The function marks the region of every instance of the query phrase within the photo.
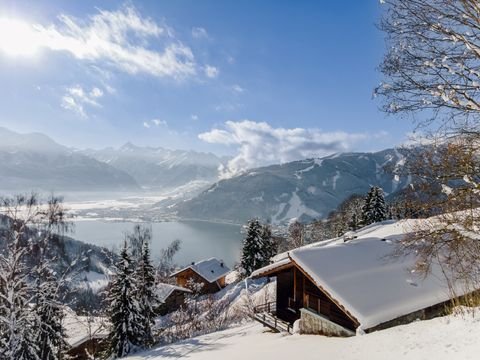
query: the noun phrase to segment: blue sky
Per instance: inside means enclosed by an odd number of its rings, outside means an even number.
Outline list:
[[[378,110],[379,101],[372,99],[373,88],[382,80],[376,69],[382,58],[384,45],[382,33],[375,28],[382,11],[379,1],[247,1],[172,0],[168,1],[68,1],[2,1],[0,7],[0,125],[22,132],[40,131],[68,146],[82,147],[118,146],[128,141],[143,145],[200,150],[240,156],[239,167],[352,150],[375,150],[399,144],[412,126],[408,121],[387,117]]]

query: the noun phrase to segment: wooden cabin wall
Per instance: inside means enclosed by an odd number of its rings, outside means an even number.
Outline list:
[[[167,298],[164,303],[161,304],[155,311],[156,314],[162,316],[167,314],[168,313],[178,310],[185,302],[185,293],[184,291],[174,290]]]
[[[277,279],[276,292],[276,299],[277,309],[287,309],[288,305],[288,298],[293,296],[294,282],[294,278],[293,269],[291,268],[281,272],[276,275]]]
[[[221,288],[224,288],[226,285],[226,278],[225,276],[221,278],[217,280],[217,281]]]
[[[190,269],[187,269],[176,275],[176,281],[178,286],[184,287],[188,288],[187,283],[190,278],[197,283],[202,283],[203,285],[201,292],[203,294],[215,293],[215,292],[219,291],[221,282],[217,283],[217,282],[210,283],[208,282],[194,271]]]
[[[348,317],[342,309],[338,306],[325,294],[302,273],[302,275],[304,282],[303,307],[314,311],[326,317],[333,322],[353,331],[356,329],[356,325],[354,321]],[[307,299],[309,300],[307,304]]]
[[[294,284],[295,290],[294,288],[295,298],[296,308],[299,309],[303,307],[304,305],[304,281],[305,277],[301,271],[296,268],[294,268]]]
[[[88,360],[92,358],[87,355],[86,350],[90,354],[97,355],[104,351],[108,349],[108,343],[107,339],[90,339],[75,347],[68,350],[67,354],[71,359],[80,360]]]

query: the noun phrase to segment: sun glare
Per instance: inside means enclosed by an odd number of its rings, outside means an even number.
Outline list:
[[[33,56],[40,46],[40,34],[30,25],[26,22],[14,19],[0,18],[0,52],[3,52],[11,56]]]

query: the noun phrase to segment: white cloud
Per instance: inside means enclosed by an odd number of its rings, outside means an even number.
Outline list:
[[[104,94],[102,90],[97,87],[93,87],[90,91],[86,91],[79,85],[74,85],[74,86],[67,88],[66,92],[62,98],[61,106],[66,109],[76,112],[80,116],[84,118],[88,117],[85,109],[85,105],[97,107],[101,106],[98,101]]]
[[[197,121],[199,119],[198,115],[194,114],[192,114],[191,117],[192,120]]]
[[[219,75],[219,71],[216,67],[208,65],[206,65],[204,69],[205,75],[210,78],[215,78]]]
[[[143,122],[143,126],[148,129],[152,127],[153,126],[159,127],[160,126],[168,127],[168,125],[167,121],[159,119],[151,119],[153,120],[145,121]]]
[[[205,28],[199,27],[195,27],[193,28],[192,29],[192,35],[193,37],[198,39],[201,38],[207,38],[209,37],[207,32]]]
[[[222,169],[222,177],[231,177],[247,169],[273,163],[282,163],[312,157],[319,157],[342,151],[348,151],[356,143],[370,139],[370,135],[358,133],[334,132],[324,132],[318,129],[290,128],[275,128],[265,122],[257,122],[245,120],[237,122],[227,121],[224,129],[216,129],[197,135],[201,140],[211,143],[228,145],[237,147],[238,151],[237,155],[229,161],[226,168]]]
[[[236,84],[231,87],[234,92],[238,93],[242,93],[246,90],[240,86],[241,85]]]
[[[219,104],[214,106],[213,109],[218,112],[232,112],[240,108],[243,105],[236,103],[230,103],[226,102],[226,103]]]
[[[154,119],[151,121],[154,125],[159,126],[167,126],[167,122],[165,120],[155,119]]]
[[[93,98],[98,98],[103,96],[103,91],[100,89],[96,87],[95,87],[91,90],[90,95]]]
[[[29,24],[16,19],[0,18],[0,27],[2,31],[0,37],[0,51],[11,55],[30,56],[42,48],[68,53],[77,59],[98,63],[103,62],[120,70],[131,74],[144,73],[159,77],[185,78],[196,74],[196,65],[194,56],[190,48],[184,45],[178,40],[171,38],[171,31],[165,26],[161,26],[149,18],[142,17],[133,6],[128,6],[116,11],[107,11],[99,10],[97,14],[90,16],[84,21],[68,15],[62,15],[58,17],[59,23],[45,26],[38,24]],[[155,40],[156,49],[149,47],[151,38]],[[159,40],[163,40],[159,50]]]
[[[76,112],[80,117],[86,118],[87,116],[84,110],[83,105],[76,101],[74,97],[67,95],[62,96],[62,101],[61,106],[66,109],[69,110]]]

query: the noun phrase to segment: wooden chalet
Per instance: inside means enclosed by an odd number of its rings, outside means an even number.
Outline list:
[[[189,286],[189,282],[193,282],[203,285],[200,291],[202,294],[215,293],[226,286],[225,277],[231,271],[224,263],[224,262],[215,258],[211,258],[209,259],[200,261],[196,263],[194,262],[188,266],[169,275],[176,278],[176,282],[179,287],[185,288]]]
[[[416,319],[428,319],[442,314],[451,300],[451,292],[439,268],[434,266],[431,274],[424,278],[415,276],[409,271],[416,260],[412,257],[393,258],[391,254],[394,248],[393,244],[404,236],[408,236],[408,221],[381,223],[359,230],[354,237],[334,239],[305,246],[280,255],[276,258],[274,263],[254,272],[251,277],[276,277],[276,300],[272,303],[262,305],[256,308],[255,319],[277,331],[285,329],[290,332],[293,324],[297,319],[300,333],[324,334],[330,336],[350,336],[358,332],[369,332],[410,322]],[[455,284],[455,294],[464,295],[468,293],[460,284]]]
[[[156,288],[156,294],[160,304],[155,310],[156,314],[162,316],[174,311],[180,308],[185,302],[185,296],[191,292],[191,290],[182,287],[163,283],[159,283]]]
[[[328,331],[318,329],[318,331],[312,329],[308,332],[305,328],[303,333],[315,333],[342,336],[346,336],[353,335],[359,323],[348,314],[349,313],[332,299],[313,282],[310,276],[306,273],[297,265],[289,259],[277,267],[273,267],[264,271],[254,273],[254,277],[276,277],[276,301],[269,304],[263,304],[255,309],[257,313],[256,319],[274,330],[285,330],[291,332],[295,321],[301,319],[303,313],[307,314],[307,312],[322,317],[324,325],[329,325]],[[271,314],[270,318],[267,313]]]
[[[67,334],[66,341],[69,347],[67,351],[69,359],[82,360],[86,360],[91,359],[91,356],[97,355],[106,350],[108,345],[107,339],[109,334],[108,325],[105,318],[82,316],[76,314],[71,309],[67,308],[65,311],[65,316],[63,325]]]

